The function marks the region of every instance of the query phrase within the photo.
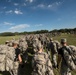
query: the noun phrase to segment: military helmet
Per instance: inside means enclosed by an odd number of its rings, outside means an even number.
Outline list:
[[[63,43],[67,42],[66,38],[62,38],[61,41],[61,43]]]
[[[14,41],[13,44],[19,44],[19,42],[18,41]]]

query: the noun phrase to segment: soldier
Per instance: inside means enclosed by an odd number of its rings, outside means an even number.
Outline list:
[[[37,47],[39,43],[42,43],[37,39],[39,38],[34,38],[33,41],[33,49],[35,54],[38,50]]]
[[[20,53],[20,49],[18,49],[18,45],[20,44],[16,41],[13,42],[13,48],[14,46],[16,56],[15,57],[14,63],[14,67],[13,71],[14,75],[18,75],[20,73],[18,71],[19,67],[19,63],[22,64],[22,59]]]
[[[43,52],[43,48],[40,42],[37,46],[38,51],[37,51],[33,57],[32,61],[32,65],[33,69],[32,75],[54,75],[52,65],[48,57],[47,53]]]
[[[27,52],[28,45],[25,39],[23,38],[22,37],[19,41],[19,48],[21,52],[21,56],[24,64],[27,60],[28,58],[28,52],[27,54],[28,50]]]
[[[53,66],[55,69],[57,66],[57,60],[56,62],[57,58],[57,45],[56,44],[53,40],[53,38],[50,38],[49,49],[51,49],[51,53]]]
[[[70,66],[69,66],[71,62],[71,60],[70,59],[72,58],[70,56],[68,57],[68,53],[67,50],[70,50],[70,48],[68,48],[68,46],[67,46],[67,40],[66,39],[61,39],[61,45],[63,46],[59,49],[58,53],[59,55],[58,55],[58,67],[59,67],[59,63],[60,63],[62,57],[62,62],[61,62],[61,71],[60,72],[61,72],[61,75],[71,75],[71,69],[70,69]],[[71,66],[74,66],[71,64]],[[70,63],[69,63],[70,62]],[[68,64],[69,64],[69,65]]]

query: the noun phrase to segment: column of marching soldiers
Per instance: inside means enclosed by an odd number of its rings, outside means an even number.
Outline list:
[[[18,40],[13,39],[9,41],[6,41],[4,45],[0,45],[0,71],[9,71],[11,75],[26,75],[25,69],[23,68],[28,68],[24,65],[28,62],[29,54],[31,54],[32,58],[31,63],[32,69],[32,73],[31,71],[30,75],[57,75],[55,74],[54,73],[54,69],[59,69],[59,74],[64,75],[71,75],[71,70],[76,71],[76,46],[71,45],[67,46],[67,39],[63,38],[62,38],[60,42],[56,40],[53,40],[53,38],[46,36],[48,35],[41,34],[37,34],[35,35],[30,35],[22,36],[21,38],[17,39]],[[62,58],[62,62],[61,60]],[[61,62],[61,66],[60,64]],[[22,68],[22,72],[21,70]],[[30,67],[29,68],[30,70]]]

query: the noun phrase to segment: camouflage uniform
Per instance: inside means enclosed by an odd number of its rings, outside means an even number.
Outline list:
[[[57,58],[57,47],[56,43],[51,39],[53,38],[49,39],[51,40],[49,46],[51,50],[51,53],[53,66],[54,67],[56,68],[57,66],[57,60],[56,62]]]
[[[15,73],[15,71],[13,71],[14,67],[14,63],[15,53],[15,49],[12,47],[6,46],[8,45],[0,45],[0,71],[9,71],[11,75],[17,75],[13,73]]]
[[[26,40],[21,38],[19,41],[19,48],[21,52],[21,57],[22,55],[23,62],[26,62],[28,58],[27,50],[28,46]]]
[[[21,53],[19,48],[17,47],[13,49],[15,49],[15,57],[13,65],[14,65],[13,68],[13,74],[11,75],[19,75],[20,74],[19,67],[19,59],[18,55]],[[14,41],[13,44],[17,44],[18,46],[19,42],[18,41]]]
[[[40,42],[41,43],[38,39],[39,38],[35,38],[33,41],[33,49],[35,53],[38,51],[37,46]]]
[[[33,55],[32,63],[33,71],[32,75],[54,75],[52,65],[48,57],[47,53],[43,52],[36,52],[34,56]]]
[[[71,75],[71,72],[70,65],[67,65],[71,63],[71,60],[70,55],[68,58],[69,53],[68,55],[67,49],[69,49],[67,45],[62,46],[59,50],[58,53],[60,56],[61,54],[62,59],[61,66],[61,71],[60,69],[61,75]],[[61,39],[61,43],[65,43],[64,42],[66,43],[66,39]],[[71,64],[71,66],[72,66],[72,65]]]

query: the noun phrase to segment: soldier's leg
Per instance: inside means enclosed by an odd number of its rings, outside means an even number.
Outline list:
[[[56,54],[53,54],[53,63],[54,67],[57,67],[57,63]]]
[[[18,74],[19,63],[18,62],[14,62],[14,66],[13,73],[14,75],[18,75],[19,73]]]
[[[61,70],[60,71],[61,75],[71,75],[71,71],[70,70],[67,66],[63,64],[63,67],[61,64]]]
[[[71,72],[67,72],[66,74],[66,72],[62,72],[61,75],[71,75]]]

